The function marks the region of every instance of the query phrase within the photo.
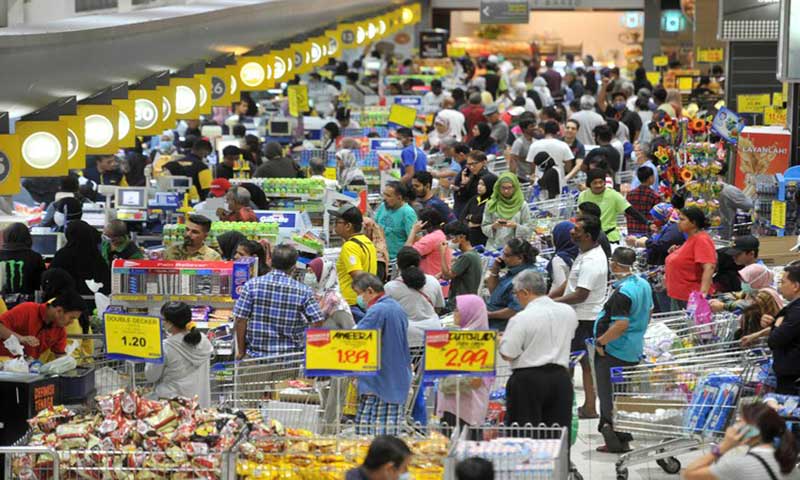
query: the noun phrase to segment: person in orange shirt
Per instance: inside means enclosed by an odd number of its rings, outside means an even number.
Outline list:
[[[228,211],[221,208],[217,210],[217,215],[221,221],[244,222],[258,222],[257,218],[253,210],[250,206],[251,197],[249,191],[242,187],[238,187],[229,189],[226,196]]]

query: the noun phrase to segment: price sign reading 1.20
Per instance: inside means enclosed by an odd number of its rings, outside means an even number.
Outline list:
[[[380,368],[380,332],[376,330],[342,330],[310,329],[306,332],[305,370],[307,376],[338,376],[371,375],[377,374]]]
[[[425,375],[440,376],[456,374],[493,375],[495,371],[497,336],[497,331],[466,331],[428,330],[425,336]]]
[[[108,313],[104,315],[105,331],[105,340],[107,355],[111,358],[159,363],[163,362],[162,349],[162,333],[160,319],[156,317],[122,314],[114,314]]]

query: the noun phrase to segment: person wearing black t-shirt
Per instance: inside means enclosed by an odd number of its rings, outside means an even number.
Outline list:
[[[4,269],[5,281],[2,287],[2,292],[10,294],[16,293],[26,295],[32,298],[40,283],[41,275],[45,268],[44,262],[40,254],[32,250],[32,239],[27,226],[21,223],[13,223],[4,229],[2,233],[2,249],[0,249],[0,265]]]
[[[224,178],[229,180],[234,178],[234,169],[236,161],[241,158],[241,150],[237,147],[233,145],[229,145],[224,148],[222,152],[223,156],[222,160],[216,167],[215,178]]]
[[[541,151],[534,156],[534,164],[543,172],[537,183],[545,195],[539,197],[544,200],[557,198],[560,193],[560,180],[558,171],[555,167],[555,160],[545,151]]]
[[[594,148],[586,154],[585,164],[590,166],[594,163],[599,163],[604,158],[608,169],[610,169],[609,174],[613,176],[619,171],[621,164],[621,158],[619,152],[611,144],[613,133],[608,125],[599,125],[594,130],[595,141],[598,146]]]

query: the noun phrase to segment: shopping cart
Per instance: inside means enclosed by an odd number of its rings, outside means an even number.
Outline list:
[[[654,460],[667,473],[678,473],[682,466],[676,456],[696,449],[708,442],[719,441],[734,418],[746,388],[751,388],[750,381],[757,366],[763,359],[763,353],[738,349],[708,352],[701,345],[692,353],[690,348],[678,358],[665,362],[612,369],[612,382],[614,409],[614,430],[618,433],[631,435],[634,441],[651,444],[622,455],[616,463],[617,480],[627,480],[629,467]]]
[[[528,203],[531,212],[532,218],[536,219],[547,218],[554,218],[563,221],[575,216],[577,205],[577,196],[572,194],[563,194],[554,199],[533,201]]]
[[[457,431],[444,467],[444,480],[455,480],[455,469],[458,462],[471,457],[480,457],[492,462],[494,469],[494,478],[500,480],[543,480],[547,479],[564,480],[570,477],[570,466],[568,452],[569,435],[566,427],[526,426],[513,425],[508,427],[470,427],[470,436],[466,430]],[[484,440],[478,441],[468,439],[476,429]]]

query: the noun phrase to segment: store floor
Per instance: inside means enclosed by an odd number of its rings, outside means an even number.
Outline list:
[[[585,480],[616,480],[615,464],[619,456],[615,454],[599,453],[595,449],[604,443],[601,435],[597,430],[598,420],[580,420],[578,439],[572,450],[571,459]],[[681,476],[668,474],[653,461],[629,467],[629,480],[678,480]],[[577,404],[582,406],[584,398],[584,393],[582,385],[580,368],[576,368],[575,376]],[[677,457],[684,467],[703,453],[699,451],[686,454]],[[637,446],[634,442],[633,449]]]

